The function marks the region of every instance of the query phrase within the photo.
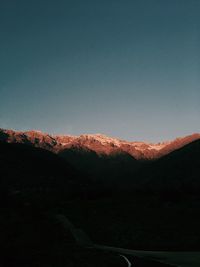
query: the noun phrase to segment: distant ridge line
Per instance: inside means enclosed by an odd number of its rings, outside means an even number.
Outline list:
[[[196,133],[182,137],[179,137],[171,141],[156,143],[152,143],[137,141],[129,141],[123,140],[116,138],[111,137],[101,134],[82,134],[78,136],[68,135],[54,135],[33,130],[27,131],[17,131],[4,129],[0,128],[0,141],[11,143],[20,143],[32,145],[38,147],[49,150],[55,153],[59,153],[65,150],[74,149],[81,149],[95,152],[98,155],[112,155],[116,154],[125,153],[138,160],[151,160],[159,158],[190,143],[196,140],[200,139],[200,133]]]

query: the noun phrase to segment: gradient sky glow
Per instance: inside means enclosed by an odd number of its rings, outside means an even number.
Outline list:
[[[200,131],[200,0],[90,0],[0,0],[0,127],[20,130],[37,129],[51,133],[71,134],[78,135],[84,133],[101,133],[129,140],[161,141]]]

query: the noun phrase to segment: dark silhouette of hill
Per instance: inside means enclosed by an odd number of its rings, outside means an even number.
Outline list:
[[[158,192],[156,191],[168,192],[193,193],[198,194],[200,187],[199,177],[200,169],[199,150],[200,152],[200,141],[197,140],[157,160],[143,162],[135,159],[127,153],[122,153],[110,155],[100,155],[87,148],[79,147],[63,150],[57,155],[49,151],[39,148],[35,148],[31,146],[22,144],[0,142],[1,185],[1,188],[9,188],[13,193],[22,189],[48,192],[55,191],[68,192],[69,196],[77,192],[83,194],[87,197],[91,194],[98,195],[112,187],[113,191],[120,186],[120,190],[141,190],[145,192]]]
[[[55,265],[70,266],[84,266],[91,267],[95,265],[100,267],[109,266],[125,266],[124,261],[119,256],[112,253],[107,253],[88,250],[77,245],[73,237],[70,232],[63,231],[56,221],[54,215],[60,210],[64,209],[65,202],[75,199],[82,199],[85,195],[85,188],[88,182],[88,178],[76,170],[62,158],[55,154],[45,150],[22,144],[11,144],[0,142],[0,208],[1,212],[0,221],[0,229],[1,233],[0,244],[1,255],[0,260],[0,266],[5,267],[28,266],[39,266],[43,267]]]
[[[63,158],[63,166],[64,164],[64,159],[68,162],[65,167],[56,166],[56,163],[45,171],[51,173],[51,167],[55,167],[53,172],[56,176],[65,169],[70,163],[73,168],[79,171],[79,182],[75,188],[81,187],[84,188],[86,197],[89,195],[93,197],[105,194],[117,194],[121,191],[130,191],[138,189],[140,190],[155,191],[159,188],[167,191],[168,187],[176,191],[179,186],[179,191],[184,187],[186,171],[180,178],[182,168],[175,168],[163,158],[179,149],[184,148],[187,144],[191,144],[195,140],[199,140],[200,134],[194,134],[168,142],[153,144],[142,142],[129,142],[99,134],[74,136],[55,136],[37,131],[28,131],[24,132],[0,129],[0,139],[3,143],[20,144],[26,144],[26,146],[41,148],[52,152]],[[41,168],[39,161],[35,162],[34,169],[32,160],[32,168],[33,172]],[[43,183],[39,172],[35,181],[36,182],[38,178],[39,184]],[[23,168],[31,167],[31,164],[25,164]],[[194,182],[190,176],[190,188]],[[177,158],[182,157],[180,154],[174,157]],[[187,161],[186,166],[189,166],[191,163]],[[20,164],[16,168],[16,172],[19,168]],[[88,183],[86,177],[90,177]],[[192,166],[194,174],[196,172]],[[20,173],[25,173],[22,169]],[[26,178],[23,183],[26,184]],[[178,181],[182,178],[182,182]],[[175,178],[170,178],[174,175]],[[69,177],[69,170],[67,175]],[[74,181],[78,178],[72,180]]]
[[[91,184],[89,178],[85,175],[79,172],[64,159],[49,151],[39,148],[35,148],[31,146],[22,144],[11,144],[0,142],[0,183],[1,197],[3,193],[10,196],[19,195],[19,196],[25,194],[34,196],[39,195],[48,200],[55,198],[60,199],[62,196],[66,199],[73,197],[81,197],[86,194],[86,187],[88,192],[90,189]]]
[[[183,147],[187,145],[188,144],[192,143],[193,141],[200,140],[200,134],[196,133],[186,136],[177,138],[176,139],[169,142],[166,142],[164,146],[159,150],[157,152],[155,156],[155,158],[156,159],[160,158],[166,155]],[[149,158],[152,159],[154,158],[154,157]]]
[[[200,151],[200,140],[197,140],[159,159],[146,165],[137,175],[136,183],[139,188],[148,191],[158,193],[162,191],[162,193],[167,192],[165,193],[173,192],[178,195],[179,194],[185,194],[185,193],[198,195],[200,191],[200,159],[199,155]]]
[[[117,184],[118,183],[122,183],[122,179],[132,176],[141,166],[143,164],[128,154],[124,152],[116,153],[109,155],[102,154],[100,155],[93,151],[87,148],[79,147],[73,147],[71,148],[65,149],[58,153],[62,157],[68,161],[72,166],[84,173],[86,173],[95,181],[101,181],[105,185],[109,187]]]
[[[111,245],[139,249],[196,249],[200,249],[199,232],[199,225],[200,221],[198,218],[200,202],[199,197],[199,176],[200,164],[199,160],[200,142],[199,139],[157,160],[144,162],[136,160],[125,153],[101,155],[83,147],[64,150],[58,155],[43,149],[23,144],[11,144],[4,142],[0,142],[1,200],[1,215],[0,224],[3,235],[0,244],[4,249],[5,255],[10,251],[17,262],[21,262],[22,256],[17,248],[27,249],[27,260],[33,257],[32,253],[38,248],[39,258],[35,260],[41,260],[44,254],[50,255],[54,247],[54,242],[58,228],[54,226],[48,215],[62,211],[79,228],[84,228],[94,241]],[[72,245],[68,236],[69,246],[63,241],[56,241],[56,259],[59,259],[59,251],[62,251],[62,260],[66,246],[69,254],[80,255],[86,252],[69,252]],[[45,238],[52,230],[52,242]],[[43,236],[41,246],[38,241],[40,236]],[[23,227],[25,230],[26,236],[23,236]],[[48,250],[42,250],[46,245]],[[35,231],[41,226],[40,231]],[[33,238],[37,236],[37,242]],[[76,245],[74,250],[78,251]]]
[[[134,175],[126,177],[125,175],[119,179],[121,186],[119,190],[115,188],[111,195],[101,199],[101,198],[85,203],[74,202],[72,207],[76,207],[77,214],[74,215],[69,206],[67,215],[71,220],[84,229],[97,242],[101,244],[110,244],[137,249],[174,250],[199,250],[200,246],[200,230],[199,225],[200,221],[199,216],[200,199],[199,195],[200,189],[200,160],[199,156],[200,148],[200,141],[197,140],[157,160],[153,161],[143,162],[140,167]],[[87,219],[82,215],[87,213]]]

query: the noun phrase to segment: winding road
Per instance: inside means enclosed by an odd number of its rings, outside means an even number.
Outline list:
[[[168,264],[172,266],[181,267],[200,267],[200,251],[193,252],[191,251],[178,252],[162,251],[151,251],[133,250],[109,246],[100,245],[93,243],[84,231],[75,227],[64,215],[56,215],[56,218],[62,225],[66,230],[70,230],[76,241],[80,245],[86,248],[114,252],[119,254],[119,256],[123,257],[128,265],[128,267],[132,267],[133,265],[126,256],[131,255],[129,256],[134,256],[155,261],[162,263]]]
[[[131,267],[133,265],[131,263],[126,256],[122,255],[120,255],[121,257],[125,259],[125,260],[128,265],[128,267]]]

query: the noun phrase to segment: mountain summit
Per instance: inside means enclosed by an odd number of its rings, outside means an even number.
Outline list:
[[[171,141],[153,144],[154,143],[140,142],[136,141],[132,142],[106,136],[102,134],[83,134],[79,136],[63,135],[52,135],[38,131],[17,131],[2,129],[0,129],[0,141],[11,143],[19,143],[31,145],[35,147],[38,147],[49,150],[55,153],[59,153],[66,150],[70,149],[90,151],[95,152],[98,156],[106,155],[106,156],[118,154],[127,154],[132,157],[138,160],[151,160],[156,159],[168,154],[173,151],[178,149],[196,140],[200,139],[200,134],[197,133],[183,137],[177,138],[175,140]]]

